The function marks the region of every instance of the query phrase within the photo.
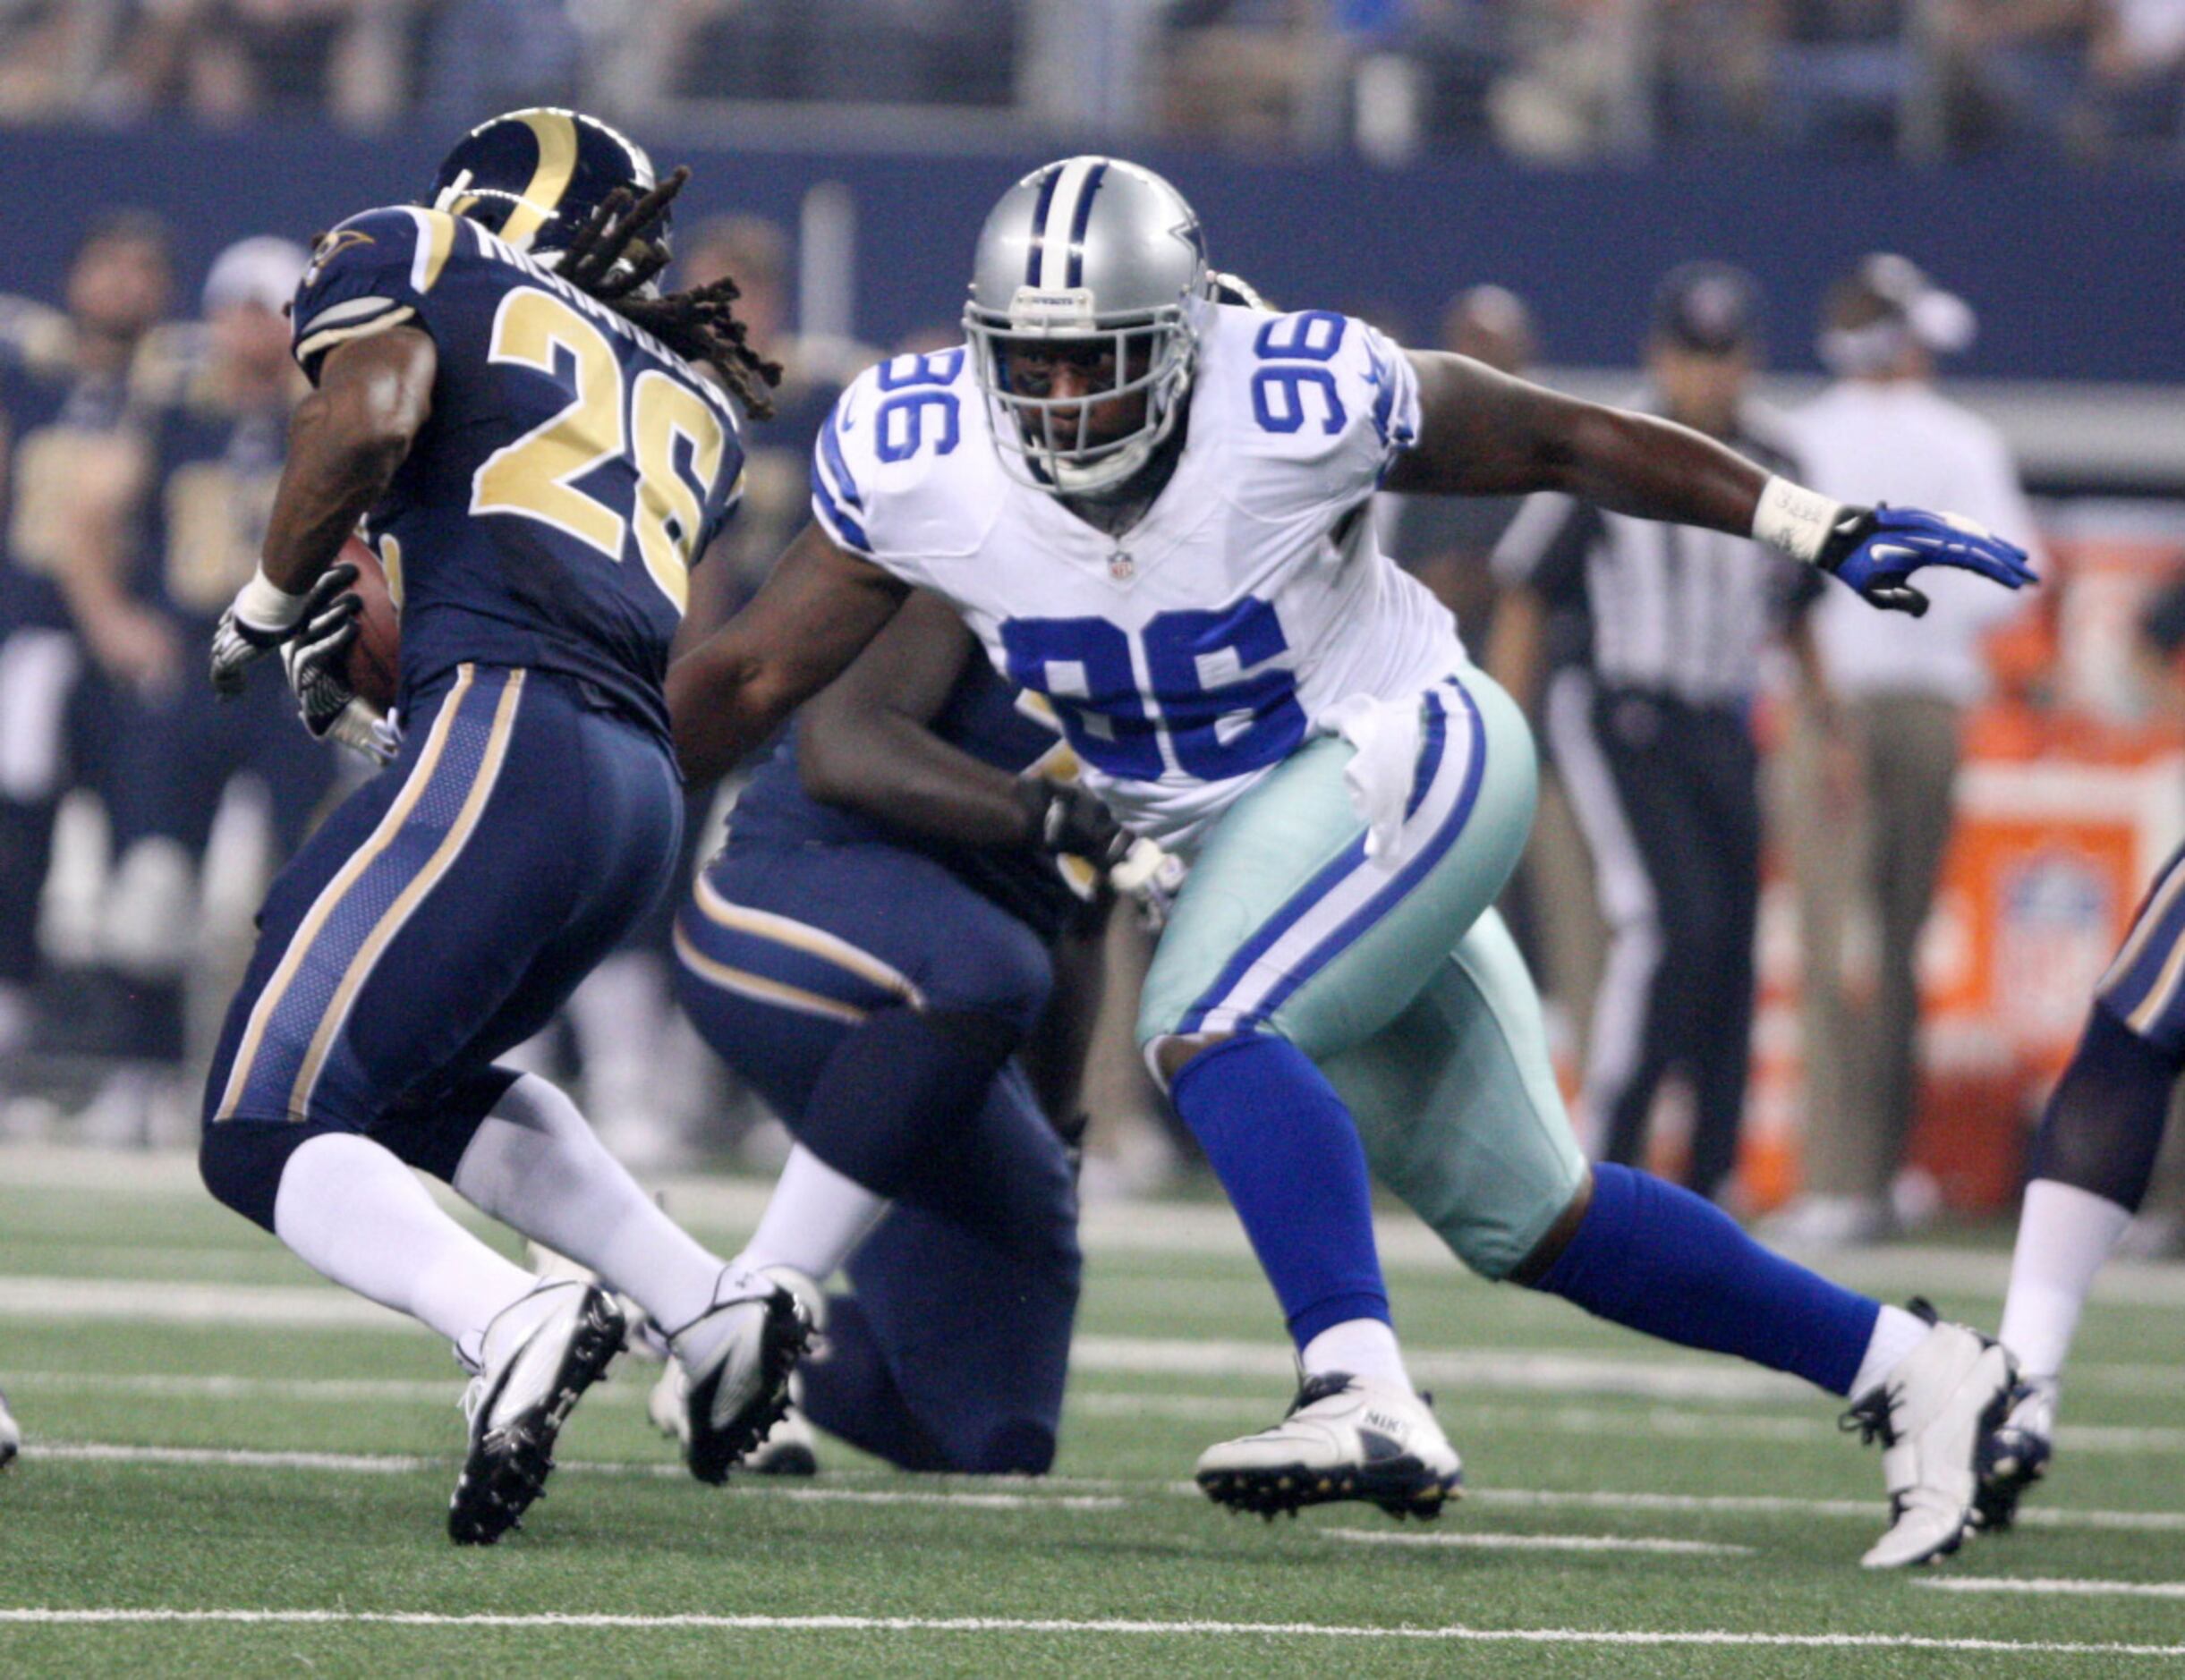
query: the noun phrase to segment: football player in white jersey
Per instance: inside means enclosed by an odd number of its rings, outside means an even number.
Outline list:
[[[1460,1483],[1459,1459],[1409,1381],[1392,1328],[1370,1220],[1368,1163],[1477,1271],[1554,1293],[1633,1328],[1790,1370],[1840,1395],[1886,1445],[1892,1524],[1866,1562],[1912,1563],[1956,1546],[1969,1520],[1976,1431],[1943,1403],[1969,1388],[1982,1414],[2010,1391],[2008,1358],[1975,1333],[1854,1295],[1758,1248],[1712,1205],[1638,1172],[1584,1163],[1552,1083],[1535,993],[1492,903],[1520,852],[1534,809],[1535,751],[1516,705],[1467,660],[1448,614],[1378,551],[1366,506],[1373,494],[1565,492],[1624,513],[1747,534],[1836,575],[1881,607],[1922,610],[1909,574],[1934,563],[1966,566],[2013,588],[2031,578],[2019,548],[1947,517],[1828,502],[1671,423],[1577,402],[1448,354],[1404,351],[1363,322],[1321,310],[1280,315],[1220,301],[1194,211],[1161,178],[1121,160],[1078,157],[1034,171],[1001,199],[979,237],[965,345],[878,367],[844,394],[814,452],[812,524],[743,615],[670,672],[671,709],[687,770],[719,771],[847,660],[916,585],[952,602],[1004,675],[1053,703],[1094,787],[1127,827],[1193,861],[1145,986],[1138,1037],[1238,1211],[1297,1344],[1302,1387],[1281,1423],[1205,1453],[1197,1478],[1215,1500],[1266,1513],[1346,1498],[1429,1516]]]

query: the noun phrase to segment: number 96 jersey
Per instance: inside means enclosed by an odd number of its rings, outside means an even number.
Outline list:
[[[962,348],[893,361],[864,374],[840,399],[814,450],[814,513],[839,545],[955,603],[1004,675],[1050,700],[1093,785],[1130,828],[1172,846],[1191,846],[1222,810],[1299,746],[1335,704],[1356,694],[1394,699],[1423,690],[1463,661],[1453,622],[1429,593],[1378,551],[1368,505],[1385,471],[1416,437],[1420,412],[1415,378],[1400,350],[1364,322],[1320,310],[1278,317],[1240,308],[1209,305],[1203,313],[1186,441],[1170,481],[1135,525],[1111,538],[1003,469],[990,437],[991,419]]]
[[[407,206],[370,211],[343,223],[320,241],[293,305],[295,357],[316,384],[325,357],[338,345],[400,326],[427,331],[438,352],[430,418],[366,526],[402,614],[401,687],[406,702],[465,662],[560,671],[590,683],[639,722],[667,738],[662,678],[687,595],[687,571],[733,508],[744,459],[733,409],[697,369],[659,341],[464,218]]]

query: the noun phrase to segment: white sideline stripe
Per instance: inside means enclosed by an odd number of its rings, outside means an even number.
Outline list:
[[[294,1328],[344,1328],[415,1331],[414,1320],[360,1297],[325,1285],[222,1285],[147,1279],[0,1276],[0,1318],[147,1322]],[[1813,1390],[1794,1378],[1730,1361],[1680,1353],[1642,1359],[1518,1347],[1407,1352],[1407,1363],[1422,1385],[1474,1391],[1607,1395],[1705,1403],[1813,1401]],[[1294,1354],[1280,1343],[1081,1335],[1072,1346],[1072,1367],[1087,1372],[1272,1379],[1287,1387],[1295,1378]],[[2176,1367],[2151,1363],[2074,1367],[2070,1380],[2077,1392],[2172,1393],[2177,1383]]]
[[[1878,1499],[1825,1499],[1777,1496],[1697,1495],[1467,1488],[1466,1503],[1530,1509],[1575,1508],[1622,1511],[1668,1511],[1740,1515],[1779,1515],[1841,1517],[1872,1522],[1882,1513]],[[2185,1532],[2185,1513],[2103,1510],[2022,1506],[2014,1521],[2021,1526],[2136,1532]]]
[[[1726,1631],[1617,1631],[1549,1628],[1328,1625],[1308,1623],[989,1617],[545,1613],[528,1614],[386,1612],[324,1609],[0,1608],[0,1625],[213,1624],[286,1626],[363,1625],[472,1629],[528,1628],[976,1633],[1082,1633],[1098,1635],[1322,1638],[1449,1643],[1645,1647],[1756,1647],[1800,1649],[1891,1649],[2034,1655],[2185,1657],[2185,1644],[2010,1641],[1873,1633],[1767,1633]]]
[[[194,1150],[128,1151],[39,1142],[0,1145],[0,1174],[6,1190],[69,1190],[135,1198],[155,1195],[203,1201]],[[1128,1200],[1094,1203],[1084,1209],[1079,1234],[1088,1253],[1203,1255],[1253,1265],[1250,1250],[1232,1211],[1225,1206]],[[1909,1289],[2001,1298],[2007,1282],[2010,1255],[1937,1244],[1886,1244],[1847,1254],[1803,1255],[1836,1281],[1872,1293],[1895,1295]],[[754,1228],[772,1188],[770,1181],[680,1175],[647,1178],[647,1188],[661,1190],[679,1221],[702,1226]],[[1384,1270],[1406,1272],[1416,1269],[1469,1288],[1481,1287],[1460,1270],[1437,1236],[1407,1211],[1385,1210],[1374,1220]],[[2092,1292],[2094,1303],[2185,1308],[2185,1263],[2113,1260],[2104,1268]]]
[[[180,1375],[9,1370],[7,1385],[21,1391],[120,1393],[211,1400],[269,1399],[322,1406],[359,1401],[454,1406],[461,1393],[461,1379],[273,1379],[211,1374]],[[1654,1409],[1644,1412],[1565,1407],[1544,1411],[1526,1406],[1475,1404],[1453,1396],[1443,1410],[1465,1427],[1509,1426],[1591,1435],[1625,1431],[1672,1438],[1765,1440],[1837,1447],[1840,1437],[1810,1416],[1769,1417],[1722,1412],[1696,1413]],[[1067,1408],[1084,1415],[1122,1418],[1246,1419],[1267,1410],[1265,1396],[1092,1391],[1070,1395]],[[2077,1454],[2185,1454],[2185,1429],[2063,1425],[2057,1433],[2060,1446]],[[642,1380],[600,1385],[587,1396],[587,1408],[638,1406],[647,1399]]]
[[[1459,1531],[1424,1533],[1340,1528],[1314,1531],[1324,1538],[1358,1544],[1399,1547],[1451,1548],[1565,1552],[1599,1552],[1724,1556],[1750,1556],[1756,1549],[1747,1546],[1651,1537],[1519,1534]]]
[[[1810,1387],[1788,1376],[1718,1359],[1640,1360],[1529,1349],[1407,1350],[1406,1361],[1414,1377],[1423,1387],[1459,1389],[1634,1395],[1655,1399],[1764,1400],[1813,1396]],[[1288,1346],[1272,1343],[1229,1340],[1080,1336],[1072,1345],[1072,1364],[1075,1369],[1114,1373],[1273,1378],[1287,1386],[1295,1380],[1295,1355]]]
[[[1109,1511],[1147,1497],[1204,1498],[1194,1482],[1058,1477],[951,1479],[1047,1491],[1008,1492],[871,1489],[786,1487],[777,1479],[753,1479],[730,1484],[732,1491],[793,1502],[954,1506],[992,1509],[1059,1508]],[[32,1439],[21,1462],[54,1459],[132,1464],[323,1470],[336,1472],[394,1473],[455,1468],[455,1457],[189,1447]],[[1823,1499],[1773,1496],[1713,1496],[1467,1488],[1467,1504],[1529,1509],[1557,1508],[1838,1517],[1874,1522],[1881,1512],[1880,1499]],[[2185,1513],[2120,1511],[2037,1506],[2021,1508],[2015,1521],[2022,1526],[2130,1532],[2185,1532]],[[682,1479],[682,1467],[667,1463],[570,1461],[557,1467],[576,1473]]]
[[[7,1191],[69,1190],[138,1199],[154,1195],[204,1201],[194,1150],[129,1151],[45,1143],[0,1144],[0,1175]],[[1206,1255],[1253,1265],[1251,1252],[1232,1211],[1224,1205],[1127,1201],[1092,1203],[1084,1209],[1079,1230],[1087,1252]],[[1843,1254],[1806,1256],[1836,1281],[1873,1293],[1899,1294],[1909,1288],[2002,1298],[2009,1273],[2008,1253],[1905,1243]],[[770,1181],[693,1175],[647,1176],[647,1188],[661,1190],[680,1222],[754,1228],[772,1188]],[[1474,1289],[1438,1237],[1409,1213],[1387,1209],[1374,1221],[1385,1270],[1418,1269]],[[2113,1260],[2103,1268],[2092,1296],[2094,1302],[2185,1308],[2185,1264]]]
[[[2004,1592],[2058,1596],[2126,1596],[2185,1600],[2185,1582],[2146,1582],[2078,1578],[1943,1576],[1914,1581],[1916,1585],[1937,1591],[1974,1593]]]
[[[97,1462],[134,1464],[310,1470],[344,1473],[393,1474],[455,1469],[456,1461],[411,1455],[377,1455],[140,1446],[109,1443],[33,1441],[25,1459]],[[1071,1510],[1113,1510],[1131,1503],[1122,1495],[866,1489],[758,1485],[756,1478],[736,1484],[735,1489],[788,1502],[882,1506],[924,1506],[995,1510],[1054,1507]],[[676,1464],[564,1461],[556,1468],[569,1472],[683,1480],[688,1472]]]
[[[1757,1440],[1839,1448],[1841,1435],[1821,1415],[1766,1416],[1724,1411],[1697,1413],[1659,1409],[1621,1411],[1567,1406],[1544,1409],[1528,1406],[1472,1404],[1461,1394],[1437,1398],[1437,1411],[1461,1428],[1507,1427],[1593,1436],[1621,1432],[1692,1440]],[[1239,1419],[1265,1413],[1270,1402],[1260,1396],[1095,1391],[1070,1395],[1067,1408],[1090,1416],[1131,1418]],[[2076,1454],[2185,1454],[2185,1428],[2064,1425],[2055,1432],[2058,1445]]]

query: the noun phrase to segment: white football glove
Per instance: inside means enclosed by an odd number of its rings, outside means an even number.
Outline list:
[[[223,613],[216,627],[210,646],[209,677],[215,691],[224,698],[233,698],[243,692],[249,666],[285,642],[294,632],[309,609],[311,595],[291,595],[269,582],[260,567]]]

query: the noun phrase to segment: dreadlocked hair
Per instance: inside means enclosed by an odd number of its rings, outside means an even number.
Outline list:
[[[746,324],[735,317],[731,306],[741,292],[729,276],[691,290],[650,297],[636,294],[666,267],[670,258],[664,243],[650,236],[690,175],[687,167],[678,167],[641,197],[625,186],[607,194],[573,241],[557,268],[560,277],[608,306],[688,360],[714,367],[740,405],[754,419],[768,419],[774,412],[771,392],[784,378],[781,365],[765,358],[749,344]]]

